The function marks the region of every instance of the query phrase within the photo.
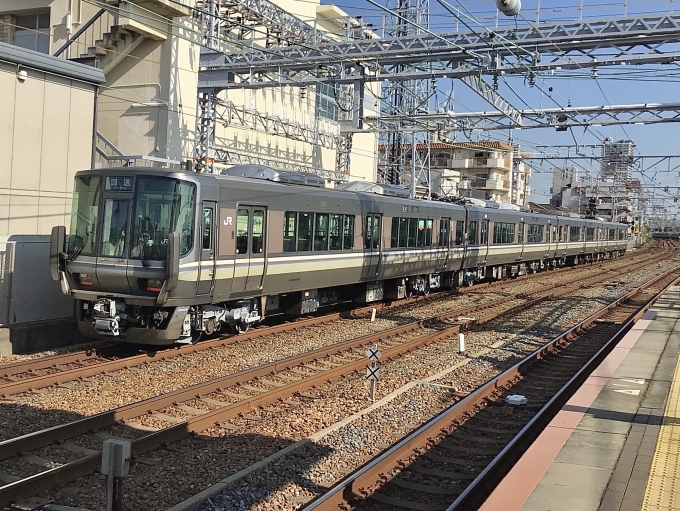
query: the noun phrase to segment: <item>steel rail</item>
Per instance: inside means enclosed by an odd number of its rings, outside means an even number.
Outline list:
[[[423,301],[430,301],[455,293],[451,289],[425,296],[418,296],[403,300],[377,303],[347,311],[339,311],[319,316],[308,317],[273,326],[258,328],[244,334],[225,336],[210,340],[206,340],[194,345],[170,348],[112,360],[106,360],[81,367],[63,370],[58,370],[51,374],[20,378],[10,382],[0,383],[0,396],[6,397],[23,392],[114,371],[171,359],[180,356],[211,349],[224,347],[239,342],[245,342],[276,334],[310,326],[316,326],[341,319],[361,317],[370,313],[374,308],[378,311],[395,308]],[[68,354],[46,357],[0,366],[0,377],[10,378],[20,374],[49,369],[64,365],[95,360],[102,355],[98,355],[95,348]],[[501,286],[508,282],[503,280],[475,285],[471,288],[459,289],[458,292],[473,292],[483,286]],[[559,268],[559,270],[581,269],[583,266]],[[637,261],[624,267],[642,263]],[[103,348],[116,348],[115,344]],[[609,271],[618,271],[621,269],[605,269]],[[122,349],[131,349],[126,344]],[[653,257],[642,260],[642,262],[653,259]],[[522,278],[531,278],[529,274]],[[599,267],[606,266],[600,262]]]
[[[420,427],[352,473],[341,480],[326,493],[318,497],[304,507],[304,511],[348,509],[352,500],[368,497],[385,479],[379,476],[389,473],[393,468],[406,466],[403,461],[424,450],[441,438],[449,431],[474,414],[477,409],[500,389],[509,385],[529,367],[539,360],[545,357],[558,345],[572,338],[602,317],[639,293],[645,288],[680,270],[676,267],[660,275],[599,310],[541,347],[507,370],[491,379],[467,396]],[[606,346],[611,347],[663,293],[669,287],[680,279],[675,280],[658,293],[615,334]],[[461,495],[448,510],[470,509],[468,500],[474,492],[473,488]],[[606,351],[605,346],[577,373],[581,375],[586,371],[590,372],[595,368],[594,364],[603,358]],[[560,398],[554,396],[532,420],[531,424],[536,424],[543,417]],[[493,461],[493,466],[486,469],[471,484],[484,484],[499,462]],[[559,392],[562,397],[578,379],[575,375]],[[512,449],[506,447],[497,458],[507,456]],[[527,425],[519,434],[525,434],[532,429]],[[520,443],[522,439],[517,439],[512,445]]]
[[[427,326],[432,323],[483,310],[507,303],[510,297],[505,297],[496,301],[481,305],[472,306],[371,334],[289,358],[185,388],[66,424],[17,437],[0,443],[0,460],[7,459],[21,452],[47,446],[98,429],[102,429],[187,400],[197,398],[248,381],[309,363],[351,349],[371,344],[379,340],[409,333]],[[170,427],[162,429],[132,442],[133,454],[139,455],[158,447],[172,442],[234,418],[249,409],[274,403],[294,394],[363,369],[366,364],[364,357],[337,367],[253,396],[244,396],[244,400],[219,408]],[[0,487],[0,505],[6,505],[21,498],[26,498],[48,487],[73,480],[85,474],[98,470],[102,454],[94,454],[62,466],[42,472],[16,482]],[[573,290],[572,283],[582,288],[607,279],[600,276],[591,277],[592,282],[576,281],[563,284],[564,290],[558,293],[550,291],[539,298],[508,307],[477,319],[468,320],[428,335],[385,350],[384,357],[388,360],[423,346],[454,336],[463,329],[488,322],[501,316],[531,307],[543,301],[567,294]],[[511,298],[524,299],[530,295],[522,293]],[[537,290],[533,294],[545,293],[545,290]]]

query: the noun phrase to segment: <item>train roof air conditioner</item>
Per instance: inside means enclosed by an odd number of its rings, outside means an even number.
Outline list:
[[[342,183],[336,187],[337,190],[341,190],[362,193],[372,193],[387,196],[403,198],[410,198],[410,191],[398,186],[361,181],[350,181],[352,182]]]
[[[221,171],[220,175],[225,175],[237,177],[242,177],[254,179],[259,179],[288,184],[303,185],[319,187],[325,187],[325,180],[321,177],[311,174],[287,172],[281,172],[266,166],[254,164],[240,164]]]

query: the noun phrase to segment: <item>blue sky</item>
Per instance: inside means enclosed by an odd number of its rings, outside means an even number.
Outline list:
[[[598,69],[598,80],[590,78],[590,69],[572,71],[570,77],[565,76],[566,72],[538,80],[539,87],[528,88],[523,77],[506,77],[507,83],[501,82],[499,92],[517,108],[553,108],[570,104],[575,107],[584,106],[679,102],[680,64],[662,66],[618,66]],[[617,140],[630,138],[636,143],[636,153],[644,155],[679,154],[676,142],[680,134],[680,124],[668,124],[601,127],[591,129],[581,138],[583,128],[575,129],[573,135],[569,131],[557,132],[551,129],[514,130],[513,137],[529,152],[533,152],[532,144],[555,145],[574,144],[574,136],[585,144],[598,144],[605,136]],[[583,19],[597,19],[624,15],[668,13],[671,9],[680,14],[680,0],[633,0],[623,1],[565,0],[559,2],[540,0],[539,22],[572,21],[582,15]],[[455,111],[487,111],[492,108],[462,83],[452,82]],[[547,202],[551,183],[552,163],[534,164],[535,171],[530,183],[532,187],[532,201]],[[339,0],[336,4],[352,15],[362,16],[364,21],[379,26],[382,18],[381,10],[365,0]],[[680,168],[669,172],[665,164],[635,177],[642,179],[644,184],[680,186]],[[456,19],[445,11],[435,0],[430,0],[430,29],[435,32],[452,31],[456,29]],[[460,2],[485,25],[492,28],[495,22],[495,2],[491,0],[470,0]],[[537,0],[524,0],[517,24],[535,23]],[[591,175],[597,175],[598,162],[580,161],[581,165],[592,169]],[[515,25],[515,19],[500,15],[498,21],[501,26]],[[508,131],[491,132],[491,137],[498,140],[508,140]],[[444,94],[451,89],[451,81],[439,81],[438,88]],[[658,190],[655,195],[667,197],[666,206],[675,208],[671,195]],[[545,93],[549,87],[554,88],[549,98]],[[456,0],[448,0],[450,4],[457,4]],[[641,70],[647,72],[640,77]]]

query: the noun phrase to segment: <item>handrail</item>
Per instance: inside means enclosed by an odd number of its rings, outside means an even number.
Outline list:
[[[88,21],[84,25],[79,28],[77,32],[66,41],[53,55],[55,57],[59,56],[81,35],[99,18],[106,12],[106,9],[102,8]]]

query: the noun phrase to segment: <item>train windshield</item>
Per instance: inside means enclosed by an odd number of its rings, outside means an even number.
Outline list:
[[[134,259],[149,260],[164,260],[167,255],[168,234],[174,231],[180,233],[180,256],[186,255],[191,249],[193,244],[196,185],[190,182],[166,178],[137,178],[130,257]]]
[[[87,256],[95,255],[96,237],[99,203],[101,195],[101,178],[97,176],[76,177],[74,187],[68,253],[72,260],[80,254]]]

